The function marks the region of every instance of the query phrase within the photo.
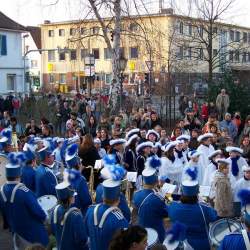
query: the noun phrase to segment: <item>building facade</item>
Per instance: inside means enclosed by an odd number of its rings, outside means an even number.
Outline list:
[[[163,89],[169,89],[166,83],[171,76],[178,90],[178,83],[182,89],[190,90],[189,84],[199,85],[207,81],[209,55],[205,42],[208,38],[205,27],[206,23],[198,19],[176,15],[170,11],[165,14],[159,14],[128,18],[123,18],[122,24],[121,47],[122,54],[128,59],[125,75],[124,86],[131,92],[142,92],[148,85],[147,81],[149,70],[147,65],[149,61],[153,63],[152,78],[153,88]],[[51,50],[42,54],[42,81],[46,90],[54,91],[68,91],[87,88],[89,81],[94,89],[103,89],[108,88],[112,80],[112,67],[111,54],[103,38],[101,29],[97,20],[84,20],[82,21],[69,21],[53,23],[47,21],[41,26],[42,48]],[[213,74],[219,74],[229,67],[246,68],[250,63],[250,29],[243,27],[219,23],[215,23],[213,27],[212,50],[210,57],[213,61]],[[95,57],[94,67],[87,66],[85,60],[90,53]],[[105,21],[110,32],[110,38],[112,38],[112,24],[107,18]],[[89,76],[91,68],[94,78]]]
[[[25,30],[25,27],[17,23],[6,16],[0,11],[0,94],[6,94],[10,92],[25,92],[24,75],[24,64],[22,54],[22,34]]]

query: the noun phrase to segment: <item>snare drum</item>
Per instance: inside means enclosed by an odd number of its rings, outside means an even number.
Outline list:
[[[213,246],[219,247],[220,244],[226,235],[229,235],[230,233],[241,232],[242,228],[242,224],[238,221],[231,219],[221,219],[211,224],[209,230],[209,237]]]
[[[50,220],[52,212],[54,208],[57,204],[57,198],[55,196],[51,195],[46,195],[38,198],[38,202],[40,205],[42,209],[43,209],[47,216],[48,223],[50,223]]]
[[[7,163],[8,165],[8,159],[6,155],[2,154],[0,154],[0,187],[6,182],[5,167]]]
[[[149,250],[158,243],[159,243],[158,236],[158,234],[154,229],[150,228],[146,228],[147,234],[147,246],[146,250]]]

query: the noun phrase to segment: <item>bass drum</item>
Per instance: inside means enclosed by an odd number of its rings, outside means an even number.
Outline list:
[[[9,161],[8,160],[7,156],[3,154],[0,154],[0,186],[1,186],[6,182],[5,169],[6,163],[7,165]]]
[[[218,247],[219,247],[221,243],[225,236],[231,234],[229,233],[241,232],[242,228],[243,228],[241,223],[238,221],[231,219],[221,219],[217,221],[216,221],[210,225],[209,230],[209,237],[211,242],[213,246]]]

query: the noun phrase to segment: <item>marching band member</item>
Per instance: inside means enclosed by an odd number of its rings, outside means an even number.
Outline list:
[[[127,221],[130,222],[131,216],[131,212],[128,206],[128,204],[125,196],[122,191],[121,193],[120,191],[120,198],[119,196],[120,201],[118,207],[122,212]],[[112,155],[108,155],[103,159],[104,165],[104,167],[107,163],[107,166],[102,169],[101,172],[101,176],[103,180],[112,179],[112,170],[111,172],[109,166],[110,164],[110,160],[112,163]],[[102,203],[103,201],[103,184],[101,183],[97,186],[96,191],[96,197],[95,199],[96,203]],[[111,164],[115,164],[115,159],[113,159],[113,163]],[[125,175],[125,172],[124,173]]]
[[[40,197],[44,195],[52,195],[56,196],[55,186],[57,185],[57,179],[52,170],[54,161],[53,150],[51,147],[51,145],[48,141],[44,139],[42,142],[41,148],[36,152],[38,152],[41,163],[38,167],[36,171],[36,194],[39,198]]]
[[[12,146],[12,133],[11,129],[7,128],[5,129],[3,129],[0,134],[0,151],[2,154],[9,155],[7,154],[13,151]]]
[[[138,221],[140,226],[152,228],[156,230],[158,234],[160,242],[164,242],[163,241],[165,237],[164,218],[168,217],[167,206],[163,198],[154,190],[158,183],[158,178],[157,169],[161,166],[161,161],[158,157],[152,156],[147,159],[146,166],[142,173],[143,179],[143,189],[134,193],[133,201],[133,205],[138,215]]]
[[[136,151],[138,155],[136,160],[137,178],[137,182],[136,184],[137,190],[141,189],[142,181],[142,172],[144,169],[144,167],[147,157],[150,155],[152,147],[153,147],[153,143],[151,142],[144,142],[139,144],[138,144],[136,148]]]
[[[176,140],[176,145],[174,149],[174,154],[176,161],[179,161],[183,166],[187,164],[188,162],[187,158],[183,151],[184,141],[180,140]]]
[[[243,154],[243,150],[237,147],[228,146],[230,147],[226,147],[226,151],[229,152],[229,157],[228,159],[230,163],[230,174],[237,180],[238,180],[243,177],[243,166],[248,165],[246,160],[241,156]]]
[[[213,182],[212,183],[211,193],[210,197],[214,199],[214,208],[215,208],[217,212],[219,217],[231,217],[233,214],[233,199],[232,188],[230,183],[229,174],[229,166],[230,162],[226,159],[220,159],[216,162],[218,162],[218,169],[215,173]]]
[[[199,164],[199,157],[201,154],[199,151],[195,150],[188,152],[188,158],[190,159],[187,165],[183,168],[182,181],[184,181],[185,177],[186,170],[189,168],[195,169],[194,168],[197,170],[197,179],[200,186],[202,182],[201,177],[201,168]]]
[[[242,167],[243,173],[244,171],[244,176],[237,181],[236,181],[235,185],[233,189],[234,197],[234,201],[236,202],[240,201],[238,195],[239,191],[242,189],[250,189],[250,166],[248,165],[246,165]]]
[[[159,141],[160,137],[160,136],[156,131],[152,129],[153,130],[148,130],[147,134],[146,135],[146,139],[151,142],[154,143],[158,141]]]
[[[22,183],[20,183],[21,169],[20,163],[17,157],[18,153],[10,153],[8,157],[10,162],[5,166],[7,182],[1,187],[0,194],[0,209],[7,220],[10,230],[14,233],[13,237],[15,249],[25,249],[25,247],[30,245],[33,243],[39,243],[46,247],[48,243],[48,236],[45,227],[43,223],[46,219],[46,215],[40,206],[34,194]]]
[[[116,157],[116,161],[118,164],[122,164],[123,160],[122,158],[124,150],[124,145],[126,142],[126,140],[124,139],[114,139],[109,142],[111,147],[110,153],[115,155]]]
[[[183,164],[180,161],[176,160],[174,153],[174,149],[177,143],[176,141],[173,141],[166,144],[166,145],[161,148],[164,153],[162,158],[161,159],[162,163],[160,168],[159,169],[160,180],[164,180],[164,178],[168,178],[169,179],[171,183],[178,184],[180,184],[182,175],[183,168]]]
[[[127,171],[132,172],[136,172],[136,145],[139,138],[138,133],[139,133],[139,129],[133,129],[129,131],[126,137],[127,140],[126,145],[124,156],[124,160]]]
[[[209,186],[211,186],[214,176],[215,173],[218,168],[218,165],[217,160],[221,158],[222,152],[221,150],[217,150],[215,151],[214,151],[208,155],[208,159],[210,160],[210,164],[205,168],[203,180],[202,185]]]
[[[184,156],[188,160],[189,144],[189,143],[191,139],[190,135],[184,134],[182,135],[176,138],[178,139],[175,140],[179,141],[183,141],[182,149]]]
[[[68,182],[61,182],[60,184],[56,185],[56,189],[57,197],[60,203],[60,204],[55,207],[52,213],[51,220],[51,225],[52,233],[56,236],[57,248],[59,250],[89,250],[87,243],[87,237],[84,226],[84,220],[82,215],[79,209],[73,206],[74,202],[74,191]]]
[[[187,176],[188,174],[190,179],[186,178],[182,183],[181,190],[182,196],[181,194],[180,202],[173,202],[169,205],[168,210],[168,214],[170,219],[172,223],[179,221],[184,224],[187,228],[186,235],[188,242],[194,250],[200,250],[202,245],[202,250],[210,250],[210,247],[208,237],[208,228],[209,224],[217,219],[217,215],[214,209],[203,204],[198,202],[199,185],[197,179],[197,172],[192,170],[191,168],[186,171]]]
[[[249,243],[250,235],[250,191],[245,189],[242,189],[238,194],[238,196],[241,201],[242,208],[243,212],[244,225],[246,229],[244,229],[239,233],[229,233],[231,234],[225,236],[219,248],[219,250],[236,250],[234,249],[241,250],[248,250],[250,246],[250,241]]]
[[[124,217],[120,209],[118,208],[121,189],[120,190],[121,180],[124,176],[125,171],[123,167],[112,165],[112,179],[105,180],[102,184],[103,186],[103,203],[98,204],[96,205],[90,206],[87,212],[85,220],[85,225],[87,234],[90,239],[90,250],[108,250],[109,244],[113,236],[117,229],[128,228],[128,221]]]
[[[209,161],[208,157],[214,150],[215,152],[214,148],[211,143],[211,139],[213,136],[213,134],[211,133],[205,133],[207,134],[200,135],[197,140],[200,144],[198,148],[197,147],[197,151],[201,152],[201,154],[199,160],[199,164],[201,167],[202,172],[201,173],[201,178],[203,181],[205,170],[208,166],[210,162]]]
[[[35,193],[36,189],[35,191],[36,184],[35,186],[36,170],[34,169],[36,166],[36,158],[35,145],[27,144],[27,146],[25,148],[24,153],[26,158],[25,165],[22,167],[21,172],[21,182],[27,186],[31,191]]]
[[[65,170],[68,172],[68,180],[71,185],[76,192],[77,194],[75,197],[75,201],[74,206],[79,209],[80,209],[83,216],[84,217],[88,208],[92,203],[92,201],[88,188],[87,182],[84,176],[81,175],[81,160],[78,155],[78,145],[76,144],[72,144],[68,146],[66,150],[65,161],[69,169]]]

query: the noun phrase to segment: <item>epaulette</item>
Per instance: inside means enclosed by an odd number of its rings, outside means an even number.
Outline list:
[[[74,209],[76,210],[72,211],[71,215],[72,213],[72,215],[77,216],[81,214],[81,213],[79,209]]]
[[[112,211],[112,215],[113,213],[117,219],[120,220],[124,219],[124,217],[121,211],[117,209],[117,210]]]
[[[17,189],[20,190],[21,190],[25,192],[29,192],[29,189],[24,185],[21,186]]]

